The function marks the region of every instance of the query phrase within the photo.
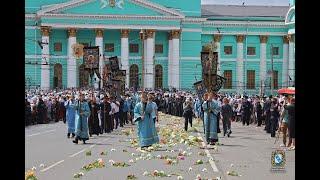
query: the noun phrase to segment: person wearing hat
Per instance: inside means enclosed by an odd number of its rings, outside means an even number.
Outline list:
[[[249,126],[251,111],[251,105],[249,101],[246,99],[249,97],[245,96],[244,96],[241,108],[242,121],[243,127],[246,123],[248,127]]]
[[[85,141],[89,139],[88,132],[88,120],[87,122],[88,117],[90,114],[90,109],[88,103],[85,101],[84,96],[83,94],[80,94],[79,97],[80,98],[76,104],[76,129],[75,133],[76,135],[75,140],[72,141],[76,144],[78,144],[78,140],[82,140],[85,145]]]
[[[67,101],[64,104],[64,105],[66,109],[66,118],[68,130],[67,134],[67,138],[70,138],[70,134],[72,134],[72,138],[76,137],[75,136],[75,120],[76,108],[75,110],[76,103],[72,94],[71,96],[69,96]]]
[[[151,145],[159,142],[159,137],[156,130],[155,125],[155,124],[152,118],[152,114],[154,110],[152,103],[153,102],[148,101],[148,98],[146,93],[142,93],[141,96],[141,102],[137,103],[134,109],[134,121],[138,123],[137,124],[139,144],[141,148],[145,148],[151,146]]]

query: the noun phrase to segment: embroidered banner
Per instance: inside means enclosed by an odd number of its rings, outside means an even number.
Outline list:
[[[83,58],[86,70],[87,69],[99,69],[99,47],[97,46],[93,46],[95,47],[87,47],[83,48],[84,53]]]

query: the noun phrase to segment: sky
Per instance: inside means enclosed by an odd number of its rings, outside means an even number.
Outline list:
[[[245,5],[262,5],[279,6],[288,6],[289,4],[289,0],[201,0],[202,4],[216,4],[233,5],[242,5],[243,2],[245,2]]]

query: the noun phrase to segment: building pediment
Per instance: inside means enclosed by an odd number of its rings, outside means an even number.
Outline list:
[[[294,24],[295,22],[295,6],[292,6],[288,11],[287,16],[286,14],[285,24]]]
[[[115,16],[113,15],[120,16],[162,16],[177,17],[182,18],[185,16],[181,13],[176,11],[155,3],[143,0],[73,0],[44,8],[37,12],[37,16],[45,16],[54,14],[65,15],[63,14],[74,15],[88,15],[95,16],[93,15],[102,16]]]

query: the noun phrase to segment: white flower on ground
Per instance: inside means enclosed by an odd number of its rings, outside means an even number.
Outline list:
[[[207,170],[208,169],[204,168],[203,167],[202,172],[207,172]]]
[[[137,158],[135,160],[137,161],[141,158]]]
[[[44,167],[44,164],[40,164],[40,167]]]
[[[191,147],[187,147],[187,150],[191,150]]]
[[[186,156],[184,155],[187,155],[187,153],[188,152],[184,151],[183,150],[182,155]]]
[[[191,156],[192,154],[192,152],[190,152],[189,151],[188,156]]]
[[[36,169],[36,167],[34,165],[31,169],[31,170],[35,171]]]
[[[216,177],[216,180],[221,180],[221,177]]]
[[[157,158],[161,158],[161,155],[157,155]]]
[[[131,156],[135,156],[135,153],[132,153]]]
[[[235,164],[231,164],[230,167],[233,167],[234,165]]]
[[[162,174],[164,174],[164,171],[162,170],[159,172]]]
[[[112,152],[116,151],[116,149],[111,149],[111,153]]]
[[[189,171],[193,170],[192,169],[192,167],[189,167]]]
[[[171,152],[174,152],[174,150],[171,150]]]
[[[171,177],[171,174],[168,174],[167,177]]]
[[[179,152],[182,152],[184,150],[180,149],[179,148]]]
[[[104,161],[100,158],[96,160],[100,163],[101,163]]]
[[[133,163],[134,161],[135,160],[131,159],[130,158],[129,163]]]
[[[197,174],[196,178],[199,179],[201,179],[201,175],[199,174]]]
[[[143,174],[143,176],[147,176],[149,174],[146,170]]]
[[[109,160],[109,162],[112,166],[115,162],[113,160]]]
[[[82,172],[80,172],[79,175],[83,176],[85,174]]]
[[[177,179],[179,180],[183,180],[183,177],[182,176],[178,176]]]

